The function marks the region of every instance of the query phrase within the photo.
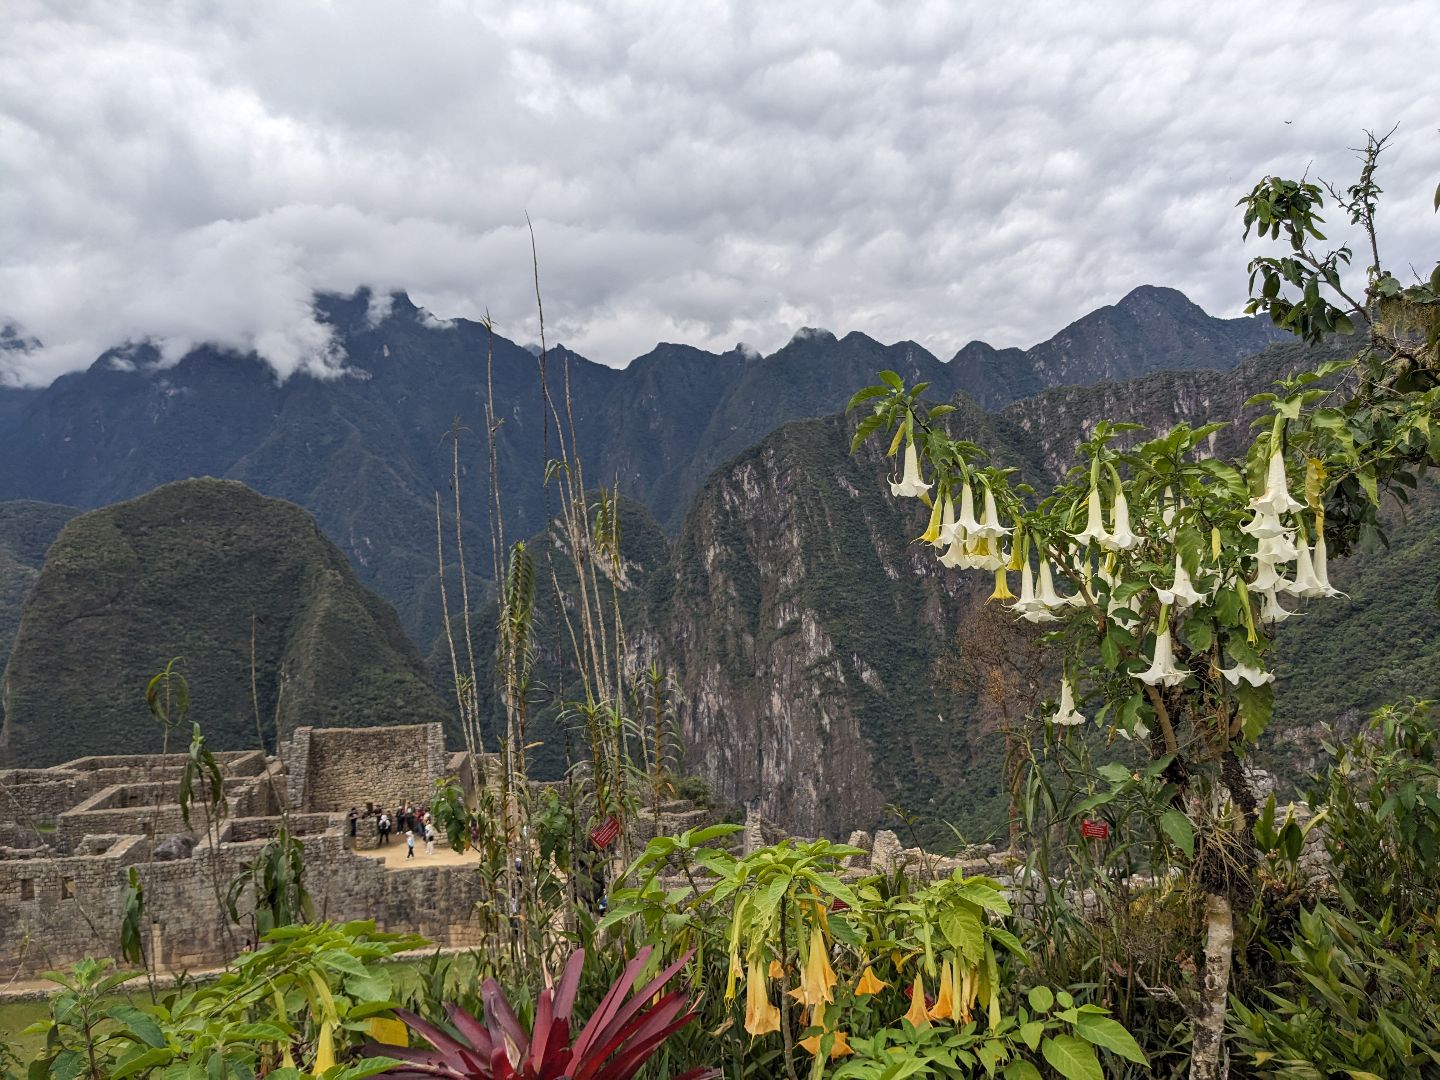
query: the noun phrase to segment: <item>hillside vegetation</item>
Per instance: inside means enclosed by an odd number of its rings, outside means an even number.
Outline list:
[[[212,748],[256,746],[262,726],[266,744],[273,746],[276,723],[283,734],[302,724],[342,726],[444,720],[447,714],[426,678],[419,657],[387,603],[360,586],[344,557],[300,507],[259,495],[236,482],[205,479],[166,484],[143,497],[72,518],[51,546],[21,616],[3,683],[4,716],[0,752],[19,765],[49,764],[84,753],[135,753],[160,749],[162,730],[145,709],[145,684],[170,658],[180,656],[191,690],[191,717],[203,723]],[[253,631],[256,698],[251,693]]]

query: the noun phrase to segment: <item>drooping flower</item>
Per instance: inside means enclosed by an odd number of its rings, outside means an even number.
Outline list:
[[[820,927],[816,925],[812,929],[809,945],[809,954],[803,970],[797,999],[804,1004],[812,1006],[833,1002],[833,988],[837,980],[829,959]]]
[[[1015,596],[1011,593],[1008,587],[1007,574],[1002,564],[995,571],[995,588],[988,600],[991,601],[998,600],[1002,602],[1016,600]]]
[[[841,1030],[827,1032],[834,1037],[828,1057],[832,1060],[855,1053],[848,1043],[848,1033]],[[804,1049],[814,1057],[819,1055],[823,1035],[816,1035],[799,1040],[798,1045]],[[817,1005],[811,1011],[808,1026],[826,1028],[824,1005]]]
[[[1069,605],[1071,598],[1060,596],[1055,589],[1051,567],[1048,558],[1042,557],[1040,561],[1038,582],[1036,592],[1036,599],[1048,610],[1064,607]]]
[[[1099,487],[1092,484],[1087,501],[1087,519],[1085,528],[1080,532],[1073,534],[1076,541],[1083,547],[1094,541],[1104,546],[1110,538],[1104,527]]]
[[[768,984],[764,971],[756,964],[752,963],[748,971],[746,991],[746,1008],[744,1028],[753,1037],[777,1031],[780,1027],[780,1011],[770,1000]]]
[[[1061,726],[1072,726],[1083,725],[1086,721],[1086,717],[1078,711],[1074,699],[1072,685],[1067,675],[1063,676],[1060,696],[1056,712],[1051,718],[1052,723]]]
[[[1274,681],[1275,677],[1274,673],[1242,663],[1237,662],[1235,666],[1228,668],[1218,668],[1220,674],[1232,685],[1238,685],[1242,680],[1253,686],[1260,686]]]
[[[1036,595],[1029,560],[1024,558],[1021,568],[1021,594],[1012,610],[1028,621],[1035,623],[1058,621],[1058,616],[1051,613],[1044,602]],[[1048,572],[1048,564],[1044,564],[1042,559],[1042,569]],[[1053,596],[1053,583],[1050,591]]]
[[[1123,489],[1117,485],[1114,501],[1112,505],[1112,529],[1107,539],[1102,542],[1102,546],[1110,550],[1129,550],[1139,545],[1142,541],[1131,529],[1128,502]]]
[[[1077,608],[1087,606],[1090,597],[1094,595],[1092,590],[1093,576],[1093,568],[1088,554],[1082,551],[1078,565],[1077,582],[1077,593],[1065,599],[1068,604]]]
[[[1162,604],[1172,605],[1178,610],[1192,606],[1208,599],[1208,593],[1202,593],[1195,589],[1189,574],[1183,564],[1179,551],[1177,550],[1175,560],[1174,583],[1170,589],[1155,588],[1156,593]]]
[[[946,960],[942,965],[939,977],[939,986],[937,999],[935,1005],[927,1012],[931,1020],[952,1019],[956,1016],[955,1008],[952,965],[954,961]]]
[[[1266,622],[1281,623],[1296,613],[1286,609],[1279,603],[1277,590],[1263,592],[1264,600],[1260,614],[1260,620]]]
[[[939,527],[938,537],[934,544],[938,548],[944,548],[953,544],[957,527],[954,517],[954,508],[953,501],[948,492],[944,497]]]
[[[981,525],[975,516],[972,485],[967,481],[963,486],[962,491],[960,512],[956,523],[958,528],[963,530],[967,536],[976,536]]]
[[[1257,570],[1256,577],[1248,584],[1251,592],[1268,593],[1278,590],[1288,590],[1291,584],[1278,570],[1276,562],[1273,558],[1257,556]]]
[[[890,985],[877,977],[871,965],[867,964],[864,969],[858,981],[854,992],[856,996],[863,996],[876,994]]]
[[[1283,453],[1277,444],[1270,457],[1265,489],[1260,496],[1250,500],[1250,507],[1258,512],[1276,515],[1284,513],[1293,513],[1302,509],[1304,505],[1293,499],[1289,493]]]
[[[917,452],[912,439],[907,439],[904,454],[902,478],[898,481],[890,480],[892,495],[898,497],[917,497],[929,491],[933,485],[923,481],[920,473]]]
[[[1325,594],[1316,576],[1308,543],[1302,537],[1297,547],[1295,579],[1280,586],[1284,591],[1298,597],[1311,597]]]
[[[927,1012],[925,990],[921,974],[917,972],[914,981],[911,994],[911,1002],[908,1010],[904,1016],[913,1026],[919,1028],[928,1026],[930,1022]]]
[[[1322,590],[1318,595],[1333,597],[1344,597],[1348,595],[1332,586],[1328,579],[1327,554],[1323,519],[1316,519],[1316,538],[1313,554],[1313,570],[1318,587]]]
[[[937,499],[931,501],[931,511],[925,531],[917,538],[917,542],[922,542],[938,547],[942,546],[939,541],[940,528],[942,515],[943,500]]]
[[[1009,535],[1010,530],[1000,523],[993,491],[987,484],[985,491],[984,511],[981,522],[974,531],[976,535],[995,539],[1002,538]]]
[[[1151,668],[1134,676],[1150,686],[1159,685],[1171,686],[1178,685],[1185,680],[1189,673],[1175,666],[1171,633],[1168,624],[1165,620],[1165,609],[1162,608],[1162,629],[1157,631]]]
[[[968,557],[966,553],[966,545],[964,535],[957,529],[947,550],[939,558],[940,564],[949,568],[968,568]]]
[[[1295,541],[1295,534],[1293,530],[1288,530],[1273,536],[1260,538],[1257,547],[1257,557],[1266,559],[1276,562],[1288,562],[1298,558],[1298,547]]]
[[[1240,531],[1245,534],[1260,539],[1264,539],[1283,535],[1288,531],[1288,527],[1281,520],[1278,514],[1257,510],[1250,520],[1241,525]]]

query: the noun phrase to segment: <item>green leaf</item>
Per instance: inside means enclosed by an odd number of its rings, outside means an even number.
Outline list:
[[[902,378],[895,371],[885,370],[878,372],[878,376],[882,381],[898,391],[903,391],[904,385]]]
[[[155,1019],[132,1005],[121,1004],[112,1007],[107,1011],[106,1015],[120,1023],[136,1037],[150,1047],[161,1047],[166,1045],[165,1036]]]
[[[1124,1026],[1112,1018],[1081,1013],[1075,1025],[1075,1032],[1087,1041],[1138,1064],[1147,1064],[1147,1059],[1137,1042]]]
[[[1054,1004],[1054,996],[1049,987],[1039,985],[1031,988],[1028,992],[1028,1000],[1032,1009],[1037,1012],[1048,1012]]]
[[[971,881],[962,885],[958,891],[959,895],[986,910],[1002,915],[1010,915],[1011,906],[1003,894],[995,888],[980,881]]]
[[[867,400],[885,395],[889,392],[885,386],[877,385],[863,388],[855,393],[849,400],[846,407],[847,412]]]
[[[1062,1034],[1047,1038],[1042,1045],[1042,1056],[1065,1080],[1104,1080],[1104,1075],[1092,1045],[1074,1036]]]
[[[1270,719],[1273,709],[1273,688],[1271,684],[1256,687],[1243,680],[1235,690],[1244,735],[1247,740],[1254,741],[1262,734]]]
[[[1118,786],[1129,782],[1132,777],[1129,769],[1123,764],[1116,762],[1110,762],[1101,766],[1096,770],[1098,774],[1112,784]]]
[[[1171,841],[1189,857],[1194,858],[1194,833],[1193,826],[1188,817],[1179,810],[1172,808],[1165,811],[1160,820],[1161,827]]]
[[[106,1075],[112,1080],[124,1080],[129,1077],[139,1075],[152,1069],[170,1062],[173,1056],[172,1050],[164,1047],[147,1049],[134,1056],[123,1059]]]
[[[941,913],[939,921],[942,932],[949,943],[955,948],[972,964],[979,962],[984,952],[984,931],[977,911],[964,909],[951,908]]]
[[[1006,1066],[1003,1073],[1004,1080],[1042,1080],[1041,1075],[1033,1064],[1023,1059],[1015,1059]]]
[[[1019,1026],[1019,1034],[1021,1038],[1031,1051],[1038,1049],[1040,1039],[1044,1031],[1044,1022],[1039,1020],[1033,1020]]]

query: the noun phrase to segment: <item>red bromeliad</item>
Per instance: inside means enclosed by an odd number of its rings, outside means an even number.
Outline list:
[[[380,1075],[403,1080],[556,1080],[629,1080],[659,1049],[665,1039],[696,1017],[683,990],[673,990],[658,997],[663,987],[691,958],[690,951],[625,1001],[653,951],[647,946],[631,961],[597,1007],[572,1045],[570,1041],[570,1022],[584,959],[583,949],[570,955],[558,984],[541,991],[532,1032],[527,1033],[495,980],[489,978],[480,987],[484,1010],[484,1023],[453,1004],[446,1007],[454,1035],[407,1011],[397,1009],[395,1014],[433,1046],[429,1051],[371,1044],[365,1052],[405,1062]],[[719,1069],[697,1068],[671,1080],[708,1080],[719,1075]]]

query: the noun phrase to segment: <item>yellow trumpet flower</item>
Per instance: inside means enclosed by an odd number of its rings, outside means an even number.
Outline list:
[[[746,1001],[745,1030],[754,1037],[779,1030],[781,1018],[779,1010],[770,1000],[767,980],[763,971],[757,970],[756,966],[752,964],[748,973],[746,991]]]
[[[916,1027],[926,1027],[930,1023],[925,1004],[926,996],[922,976],[917,972],[913,983],[911,1003],[909,1009],[903,1018]]]
[[[942,966],[940,974],[938,996],[935,1006],[928,1011],[928,1015],[932,1020],[950,1019],[955,1017],[953,978],[953,961],[946,960]]]
[[[988,600],[993,601],[998,600],[1002,602],[1012,601],[1016,597],[1009,591],[1005,568],[995,569],[995,588]]]
[[[862,996],[876,994],[890,985],[877,977],[870,965],[867,964],[864,969],[854,991],[856,996]]]
[[[809,947],[809,954],[801,978],[800,995],[796,998],[804,1004],[812,1006],[834,1001],[832,989],[837,980],[828,958],[821,929],[817,926],[812,929]]]

